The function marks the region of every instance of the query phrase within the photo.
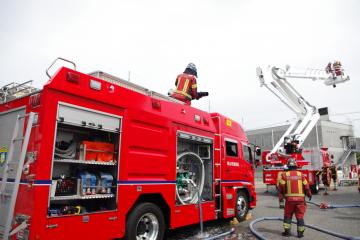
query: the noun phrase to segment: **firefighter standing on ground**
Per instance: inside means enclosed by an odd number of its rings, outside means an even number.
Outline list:
[[[321,172],[322,183],[323,183],[325,190],[324,195],[329,195],[328,190],[330,187],[332,174],[331,173],[330,168],[328,163],[324,163],[324,165]]]
[[[285,163],[284,167],[284,171],[282,171],[278,173],[277,182],[277,187],[279,190],[280,179],[281,181],[282,175],[283,173],[288,171],[289,170],[287,165]],[[284,208],[285,204],[285,199],[283,198],[279,198],[279,208]]]
[[[194,63],[189,63],[186,68],[185,71],[177,76],[175,83],[176,88],[171,95],[171,97],[184,102],[185,104],[190,105],[192,100],[197,99],[197,100],[201,98],[201,97],[208,96],[208,92],[197,92],[197,80],[196,82],[197,74],[197,69]]]
[[[337,185],[337,171],[336,166],[333,161],[331,161],[331,165],[330,168],[332,179],[334,183],[334,190],[337,190],[336,183]]]
[[[290,236],[291,228],[292,217],[294,212],[297,220],[297,233],[299,238],[303,237],[304,229],[305,231],[304,215],[306,210],[305,195],[311,200],[312,195],[309,186],[309,184],[304,175],[300,172],[296,171],[297,167],[296,161],[292,158],[289,158],[287,165],[290,170],[282,173],[279,182],[279,201],[285,198],[284,219],[283,225],[284,229],[283,236]]]

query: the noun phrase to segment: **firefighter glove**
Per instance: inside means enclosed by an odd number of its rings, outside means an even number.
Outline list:
[[[283,194],[279,194],[279,201],[283,201],[284,199],[284,198]]]

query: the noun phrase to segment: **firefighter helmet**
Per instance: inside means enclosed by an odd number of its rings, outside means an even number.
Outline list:
[[[335,61],[333,65],[335,66],[339,66],[340,67],[342,65],[340,61],[336,60],[338,61]]]
[[[186,68],[185,71],[186,72],[188,71],[193,75],[197,77],[197,69],[195,64],[193,63],[189,63]]]
[[[186,68],[188,68],[194,71],[197,71],[196,65],[193,63],[189,63]]]
[[[287,166],[290,168],[291,167],[297,167],[297,163],[296,163],[295,159],[291,158],[289,158],[287,162]]]

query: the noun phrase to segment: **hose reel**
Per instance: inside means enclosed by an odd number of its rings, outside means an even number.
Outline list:
[[[198,195],[197,191],[199,190],[201,196],[203,189],[204,185],[205,173],[204,165],[202,159],[196,154],[192,152],[185,152],[178,155],[177,160],[177,165],[176,188],[176,194],[177,200],[181,205],[190,204],[194,204],[198,202]]]

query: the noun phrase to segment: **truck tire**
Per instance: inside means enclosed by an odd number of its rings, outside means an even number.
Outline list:
[[[238,221],[240,222],[244,221],[249,210],[249,201],[247,196],[243,191],[239,191],[237,195],[235,210],[235,215]]]
[[[141,203],[134,208],[131,212],[127,219],[126,228],[126,232],[125,239],[132,240],[138,239],[145,240],[159,240],[163,239],[165,228],[165,223],[163,214],[160,208],[155,205],[156,204],[146,202],[145,203]]]
[[[315,180],[313,185],[310,186],[310,189],[313,194],[317,194],[319,191],[319,180],[317,176],[315,176],[314,180]]]

